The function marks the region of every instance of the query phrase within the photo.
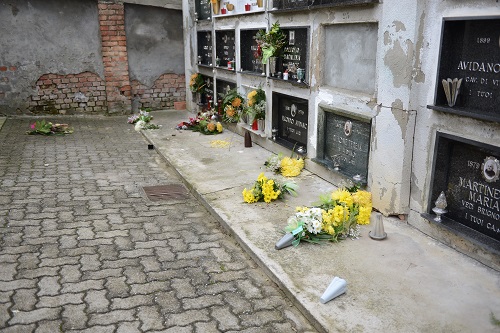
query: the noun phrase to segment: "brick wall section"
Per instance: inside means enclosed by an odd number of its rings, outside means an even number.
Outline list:
[[[92,114],[97,113],[101,114],[106,113],[107,105],[105,87],[105,83],[98,75],[88,72],[64,75],[50,74],[45,74],[40,77],[36,83],[36,88],[37,94],[31,97],[29,105],[29,110],[36,114]]]
[[[126,40],[124,16],[124,4],[110,3],[103,1],[99,1],[98,5],[100,32],[101,32],[102,54],[104,66],[104,73],[106,85],[106,92],[108,109],[108,113],[130,113],[131,109],[131,90],[129,78],[128,61],[126,46]]]
[[[185,80],[185,75],[171,74],[162,74],[154,83],[152,87],[148,87],[135,80],[131,82],[133,99],[138,99],[138,108],[150,108],[154,110],[160,109],[171,108],[174,106],[174,102],[180,102],[185,101],[186,97]]]

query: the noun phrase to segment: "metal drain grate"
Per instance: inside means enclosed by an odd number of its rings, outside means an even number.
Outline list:
[[[165,201],[172,200],[184,200],[189,198],[189,193],[187,189],[183,185],[176,184],[166,185],[152,186],[142,187],[149,200],[154,201],[167,200]]]

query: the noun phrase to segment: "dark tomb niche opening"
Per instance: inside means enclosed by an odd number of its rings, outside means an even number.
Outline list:
[[[318,109],[318,129],[317,156],[313,160],[329,169],[339,173],[363,185],[367,184],[371,131],[371,117],[362,115],[321,103]]]
[[[276,142],[288,148],[298,150],[305,153],[307,148],[308,130],[308,100],[294,97],[278,93],[272,93],[273,109],[273,130],[277,129]]]
[[[439,132],[437,134],[432,178],[431,182],[432,186],[428,206],[428,214],[421,214],[432,222],[436,216],[432,210],[435,206],[435,202],[441,192],[445,192],[447,206],[440,225],[476,243],[484,246],[489,250],[500,254],[500,147],[493,146]]]
[[[259,75],[265,74],[265,69],[259,57],[258,52],[259,52],[257,43],[255,37],[259,29],[254,29],[250,30],[240,30],[240,45],[241,63],[240,68],[242,72],[247,73],[255,73]]]
[[[500,122],[500,16],[472,19],[444,19],[442,29],[442,39],[438,69],[434,104],[427,107],[436,110],[488,121]]]
[[[205,66],[212,66],[212,35],[211,31],[198,31],[197,34],[198,53],[197,58],[198,65]]]
[[[210,20],[211,18],[211,2],[206,0],[195,0],[195,9],[196,11],[195,16],[197,20]]]
[[[216,56],[215,63],[216,67],[220,68],[235,71],[235,61],[236,57],[235,50],[235,30],[224,30],[215,32],[216,40]]]

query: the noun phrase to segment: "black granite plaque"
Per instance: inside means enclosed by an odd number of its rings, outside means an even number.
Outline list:
[[[263,67],[262,63],[258,55],[258,45],[255,39],[255,37],[259,29],[254,30],[240,30],[240,43],[241,65],[241,71],[248,72],[253,72],[261,74],[265,71]]]
[[[212,33],[209,31],[197,31],[198,54],[198,58],[197,60],[200,65],[212,66]]]
[[[195,0],[195,8],[198,21],[199,20],[210,20],[211,18],[211,5],[210,1],[204,0]]]
[[[203,104],[208,104],[208,103],[212,104],[214,101],[214,81],[212,77],[208,76],[202,75],[205,83],[205,101],[203,101]]]
[[[442,41],[440,59],[436,84],[435,105],[430,107],[443,111],[450,112],[481,119],[500,122],[500,18],[491,19],[454,20],[448,19],[443,21]],[[455,79],[461,80],[461,82],[457,97],[453,98],[453,83],[446,83],[451,88],[448,98],[442,80]]]
[[[273,93],[273,128],[277,128],[278,130],[277,138],[279,143],[281,143],[290,148],[302,146],[305,150],[307,148],[308,130],[308,100],[293,97],[277,93]]]
[[[308,77],[308,68],[307,64],[309,51],[309,39],[308,28],[285,28],[287,29],[282,29],[287,37],[288,41],[287,45],[283,48],[282,57],[278,63],[279,69],[276,71],[284,73],[287,69],[289,73],[288,79],[298,81],[297,72],[299,68],[304,70],[304,76],[303,80]]]
[[[441,133],[438,133],[436,141],[436,150],[434,162],[431,201],[429,205],[429,214],[434,214],[432,210],[435,202],[441,191],[445,193],[448,205],[444,217],[494,239],[500,242],[500,147],[493,146]]]
[[[317,7],[324,7],[347,6],[355,6],[372,4],[379,3],[379,0],[273,0],[273,9],[284,10],[302,10]]]
[[[223,31],[215,31],[216,39],[216,66],[229,69],[234,70],[236,54],[235,56],[235,30],[225,30]]]

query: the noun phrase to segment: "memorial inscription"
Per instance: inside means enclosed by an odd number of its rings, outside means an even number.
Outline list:
[[[277,137],[278,141],[291,148],[302,146],[305,150],[307,146],[308,130],[308,100],[297,98],[277,93],[273,93],[273,114],[275,115],[273,118],[273,127],[278,129]]]
[[[464,20],[448,19],[443,20],[443,28],[441,52],[437,78],[435,106],[428,106],[442,111],[456,113],[480,119],[500,122],[500,18]],[[451,83],[455,79],[456,84]]]
[[[371,129],[371,118],[363,118],[348,114],[344,110],[330,108],[325,105],[320,104],[320,117],[318,129],[318,152],[315,161],[350,178],[355,178],[362,183],[366,184],[368,173],[368,164],[370,147]]]
[[[273,9],[278,10],[300,10],[317,7],[324,7],[347,6],[356,6],[361,5],[374,4],[379,2],[379,0],[273,0]]]
[[[230,70],[234,70],[236,57],[235,52],[235,30],[226,30],[224,31],[215,31],[216,41],[216,66],[219,67],[226,68]]]
[[[289,79],[294,80],[300,79],[297,75],[299,69],[304,69],[304,77],[300,78],[302,81],[306,76],[307,62],[307,58],[309,46],[308,29],[306,28],[296,28],[294,29],[283,29],[288,39],[288,44],[284,47],[281,70],[283,72],[287,71],[289,74]]]
[[[198,20],[210,20],[211,18],[211,5],[210,1],[202,0],[196,0],[195,3],[196,16]]]
[[[500,242],[500,148],[456,137],[446,134],[438,133],[431,200],[435,200],[441,191],[445,191],[448,204],[447,212],[444,216],[456,222],[464,225]]]
[[[212,66],[212,33],[209,31],[200,31],[197,33],[198,53],[198,64],[201,65]]]

